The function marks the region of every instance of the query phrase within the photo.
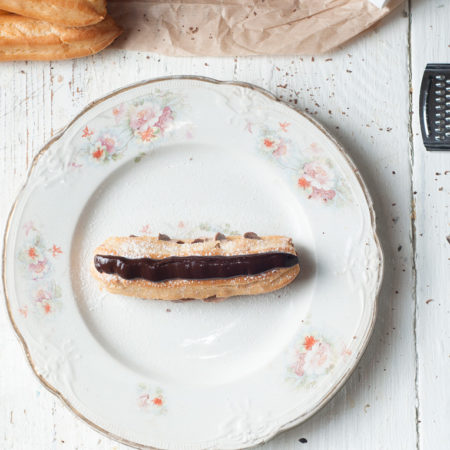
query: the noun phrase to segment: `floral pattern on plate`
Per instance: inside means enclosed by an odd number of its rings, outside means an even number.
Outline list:
[[[346,346],[325,338],[317,333],[303,333],[295,339],[292,357],[287,369],[288,375],[288,380],[293,381],[297,387],[311,387],[322,377],[330,373],[340,359],[347,357],[352,353]]]
[[[208,222],[204,222],[199,224],[196,228],[200,231],[204,231],[214,233],[220,232],[226,235],[237,235],[241,234],[238,230],[234,229],[229,223],[221,224],[213,224]]]
[[[115,161],[121,157],[126,146],[126,144],[119,133],[115,129],[104,130],[98,133],[86,126],[83,132],[83,138],[87,140],[88,144],[84,149],[86,156],[92,160],[92,161],[103,162]]]
[[[336,178],[336,173],[333,168],[331,161],[327,159],[319,159],[306,162],[299,170],[299,177],[297,182],[298,186],[302,189],[309,199],[317,199],[326,202],[333,201],[340,190],[338,184],[339,182]]]
[[[60,287],[54,280],[50,280],[50,281],[39,287],[35,293],[33,299],[34,305],[37,311],[42,314],[48,314],[60,310],[62,306],[62,292]]]
[[[122,158],[131,143],[140,150],[135,158],[135,162],[139,162],[147,153],[150,144],[167,136],[187,123],[178,120],[179,113],[184,109],[184,99],[169,92],[165,92],[145,97],[130,103],[122,103],[105,112],[101,117],[109,122],[109,126],[103,126],[101,121],[97,123],[88,124],[80,131],[81,143],[80,149],[74,156],[70,166],[80,168],[87,162],[94,164],[108,163]],[[186,139],[192,138],[191,130],[187,128]]]
[[[289,136],[290,122],[280,122],[274,127],[249,122],[246,127],[247,131],[257,137],[257,147],[258,151],[277,164],[281,169],[291,172],[291,176],[295,181],[301,193],[309,199],[318,200],[324,203],[334,203],[339,200],[344,201],[349,197],[348,188],[339,171],[331,159],[327,158],[325,152],[317,143],[313,143],[306,148],[302,148]]]
[[[202,237],[206,234],[213,236],[218,232],[228,235],[236,235],[243,234],[234,228],[228,223],[221,224],[217,223],[204,222],[193,224],[181,220],[174,224],[167,224],[165,230],[160,230],[148,223],[143,224],[142,226],[138,228],[137,234],[144,236],[144,235],[151,236],[155,236],[161,233],[167,234],[171,237],[186,238],[193,238]],[[130,230],[134,233],[136,230]]]
[[[139,408],[143,411],[150,413],[154,415],[161,415],[167,413],[166,402],[162,389],[158,387],[157,388],[153,388],[144,383],[140,383],[138,386],[138,393],[137,404]]]
[[[54,263],[63,252],[60,247],[55,244],[48,246],[40,232],[31,221],[24,225],[25,238],[17,258],[21,262],[30,284],[30,297],[32,301],[33,310],[39,314],[46,315],[60,309],[62,304],[61,301],[62,294],[60,286],[51,277],[54,267]],[[28,305],[24,305],[19,310],[23,317],[27,317],[30,311]]]

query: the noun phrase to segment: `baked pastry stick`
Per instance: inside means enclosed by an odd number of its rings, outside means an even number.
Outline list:
[[[148,236],[112,237],[95,249],[91,267],[91,273],[101,287],[113,293],[149,299],[170,300],[181,300],[196,299],[211,300],[240,295],[254,295],[273,291],[282,288],[294,280],[300,271],[298,258],[291,239],[283,236],[270,236],[260,237],[253,233],[247,233],[242,236],[225,236],[219,233],[213,238],[205,238],[190,240],[176,240],[164,235],[153,237]]]
[[[20,15],[65,26],[85,26],[94,24],[103,20],[106,16],[106,0],[0,0],[0,9]]]
[[[106,47],[121,34],[122,30],[117,26],[112,18],[108,15],[102,22],[86,27],[67,27],[0,11],[0,61],[23,60],[54,60],[76,58],[93,54],[98,52]]]

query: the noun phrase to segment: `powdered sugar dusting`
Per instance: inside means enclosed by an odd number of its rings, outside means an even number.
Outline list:
[[[203,251],[209,254],[219,254],[215,244],[220,244],[222,254],[229,255],[243,252],[243,247],[234,248],[229,241],[213,241],[217,231],[229,236],[252,231],[260,236],[281,235],[292,237],[296,248],[312,248],[314,244],[307,217],[284,181],[272,171],[272,167],[259,158],[249,157],[239,143],[222,148],[214,147],[216,140],[209,140],[207,145],[196,143],[159,147],[137,165],[132,161],[111,168],[111,174],[101,180],[81,213],[72,245],[71,267],[78,306],[91,333],[103,347],[126,366],[146,377],[177,382],[187,385],[225,383],[249,373],[271,360],[276,352],[288,342],[309,309],[313,283],[298,285],[297,280],[280,291],[256,296],[235,297],[220,303],[207,303],[199,301],[186,301],[170,304],[171,314],[165,312],[169,303],[122,296],[99,290],[99,284],[89,272],[96,247],[111,236],[148,235],[166,234],[173,239],[158,249],[159,256],[178,255]],[[248,239],[248,244],[256,251],[283,250],[284,244]],[[126,256],[145,256],[149,249],[139,253],[132,242],[119,250]],[[195,287],[195,281],[171,280],[171,285],[180,287],[189,299],[188,290]],[[203,237],[212,239],[206,243],[175,244],[179,240],[192,240]],[[124,280],[108,276],[111,283],[120,283]]]
[[[177,244],[178,239],[168,241],[159,239],[155,237],[142,236],[140,237],[112,237],[108,239],[96,249],[95,254],[114,255],[134,259],[147,257],[149,258],[160,259],[175,256],[230,256],[271,252],[282,252],[295,254],[295,251],[291,239],[283,236],[267,236],[260,239],[248,239],[241,236],[231,236],[224,240],[219,241],[209,238],[203,238],[204,242],[193,243],[194,240],[183,240],[184,244]]]

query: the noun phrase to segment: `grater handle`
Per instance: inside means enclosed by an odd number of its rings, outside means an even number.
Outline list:
[[[429,73],[425,69],[422,80],[421,84],[419,110],[420,108],[420,123],[421,131],[425,146],[425,139],[430,139],[430,135],[429,130],[427,118],[427,108],[429,92],[430,84],[430,80]]]

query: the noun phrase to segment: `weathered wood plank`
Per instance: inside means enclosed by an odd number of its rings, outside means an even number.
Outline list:
[[[411,44],[413,119],[412,125],[413,141],[413,195],[415,203],[415,231],[414,235],[416,254],[415,264],[417,284],[416,297],[416,337],[418,361],[417,375],[418,403],[417,415],[419,438],[419,449],[447,449],[450,441],[450,399],[448,385],[450,377],[450,206],[450,152],[427,152],[423,145],[419,122],[419,94],[422,75],[427,63],[450,63],[450,3],[439,0],[431,0],[427,2],[414,0],[411,21]]]

